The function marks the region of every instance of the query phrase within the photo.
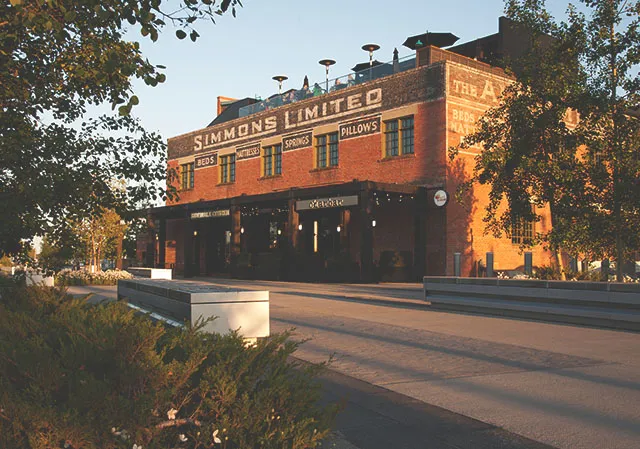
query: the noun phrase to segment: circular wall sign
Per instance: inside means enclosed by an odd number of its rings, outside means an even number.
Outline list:
[[[439,190],[435,192],[433,199],[436,206],[441,207],[445,206],[447,204],[449,197],[446,191],[442,190]]]

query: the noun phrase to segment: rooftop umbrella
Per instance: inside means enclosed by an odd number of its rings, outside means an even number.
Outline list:
[[[424,46],[431,45],[438,47],[445,47],[453,45],[459,38],[451,33],[428,32],[423,34],[409,37],[404,41],[403,45],[413,50]]]
[[[357,72],[368,69],[371,67],[375,67],[376,66],[384,64],[377,60],[373,60],[371,64],[371,66],[369,62],[360,63],[354,66],[351,70],[355,72]]]

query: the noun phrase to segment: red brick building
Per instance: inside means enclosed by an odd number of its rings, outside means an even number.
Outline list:
[[[545,219],[502,240],[484,234],[483,214],[487,191],[476,187],[467,197],[467,208],[452,199],[458,185],[469,176],[477,150],[464,152],[453,163],[447,156],[447,149],[460,141],[487,108],[496,104],[501,91],[511,81],[500,68],[487,63],[513,50],[510,24],[501,18],[498,34],[445,50],[429,44],[429,34],[417,40],[415,57],[370,68],[324,89],[289,91],[262,102],[249,99],[219,102],[218,116],[208,127],[168,139],[168,164],[179,172],[180,200],[149,211],[152,234],[145,248],[147,264],[171,267],[187,276],[226,273],[241,277],[306,280],[418,280],[424,275],[453,275],[453,253],[461,253],[462,275],[476,275],[487,251],[495,252],[495,269],[512,269],[523,265],[518,243],[528,232],[545,231]],[[534,264],[549,264],[549,254],[534,248]]]

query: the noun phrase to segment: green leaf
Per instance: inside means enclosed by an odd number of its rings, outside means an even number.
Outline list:
[[[139,103],[139,98],[135,95],[131,97],[130,102],[130,103],[134,105],[138,105]]]
[[[194,30],[190,33],[190,38],[194,43],[200,35]]]
[[[176,33],[177,38],[182,40],[183,39],[186,37],[186,33],[182,30],[177,30]]]

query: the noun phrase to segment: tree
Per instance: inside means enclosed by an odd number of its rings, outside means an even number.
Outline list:
[[[515,71],[517,76],[504,91],[499,105],[487,111],[478,121],[475,132],[465,137],[458,147],[451,149],[450,155],[453,159],[459,150],[476,145],[483,147],[483,151],[476,157],[473,177],[461,186],[463,191],[476,182],[491,186],[485,217],[487,231],[498,237],[505,233],[510,234],[515,224],[524,221],[535,221],[541,218],[533,206],[539,207],[549,206],[552,225],[550,232],[521,243],[523,247],[543,243],[549,246],[555,256],[556,266],[561,266],[560,248],[567,237],[573,209],[580,203],[574,188],[584,180],[583,172],[575,155],[577,144],[566,118],[571,114],[571,100],[581,94],[584,76],[575,50],[577,46],[554,21],[545,9],[544,0],[507,1],[505,13],[527,32],[528,50],[520,58],[503,61],[509,74]]]
[[[164,81],[163,66],[153,64],[143,57],[138,42],[130,42],[125,39],[126,28],[135,29],[154,42],[167,24],[175,25],[177,38],[184,39],[188,34],[193,42],[199,35],[193,27],[198,19],[211,19],[229,10],[234,14],[238,0],[183,0],[175,13],[167,13],[166,8],[175,8],[176,3],[159,0],[145,1],[93,0],[12,0],[0,4],[0,149],[0,206],[3,212],[0,219],[0,254],[18,252],[23,242],[38,234],[42,235],[57,232],[67,223],[66,218],[99,212],[102,207],[113,208],[122,213],[132,205],[140,205],[164,195],[173,195],[175,191],[165,191],[158,185],[166,178],[165,147],[159,135],[147,132],[129,114],[139,100],[133,93],[131,82],[136,77],[152,87]],[[104,117],[85,121],[77,128],[89,105],[106,103],[118,109],[119,117]],[[127,195],[115,194],[108,186],[113,179],[128,180]]]
[[[640,100],[640,79],[637,74],[640,61],[640,1],[618,0],[582,0],[583,4],[590,9],[590,17],[571,9],[569,17],[570,31],[576,36],[582,36],[581,61],[588,73],[586,94],[577,105],[580,115],[579,134],[590,153],[585,159],[587,169],[590,198],[585,216],[589,223],[590,241],[597,243],[596,251],[588,251],[598,256],[612,256],[617,260],[616,269],[617,281],[622,280],[624,262],[633,250],[640,248],[640,154],[640,124],[637,118],[629,114],[629,110],[637,107]]]
[[[601,257],[616,254],[619,281],[626,248],[637,248],[639,243],[638,140],[638,120],[627,116],[626,111],[638,101],[638,78],[632,73],[637,67],[640,50],[638,38],[638,19],[640,4],[614,0],[603,2],[581,0],[592,11],[589,20],[570,5],[568,22],[556,23],[546,10],[544,0],[508,0],[506,6],[507,16],[524,25],[531,33],[530,51],[516,61],[509,61],[509,66],[518,69],[517,78],[505,91],[500,106],[490,110],[480,119],[476,131],[450,152],[453,158],[459,149],[475,145],[483,146],[483,152],[477,157],[473,177],[463,188],[475,182],[491,185],[490,199],[485,218],[487,229],[498,235],[509,230],[518,219],[540,219],[530,207],[549,205],[552,230],[538,238],[554,251],[558,267],[562,261],[559,254],[561,248],[573,254]],[[576,117],[575,126],[569,126],[571,116]],[[626,13],[629,22],[622,25],[622,18]],[[553,39],[541,39],[546,34]]]
[[[39,257],[39,263],[44,269],[56,272],[59,271],[71,263],[73,263],[82,256],[81,245],[76,236],[66,231],[64,238],[54,240],[51,236],[45,236],[42,241],[41,250]]]
[[[114,257],[118,242],[122,240],[126,231],[127,227],[116,212],[110,209],[103,209],[100,214],[93,215],[84,218],[75,223],[74,226],[78,239],[83,243],[84,249],[84,258],[89,261],[89,265],[95,267],[96,271],[101,271],[101,262],[105,256],[109,256]]]

